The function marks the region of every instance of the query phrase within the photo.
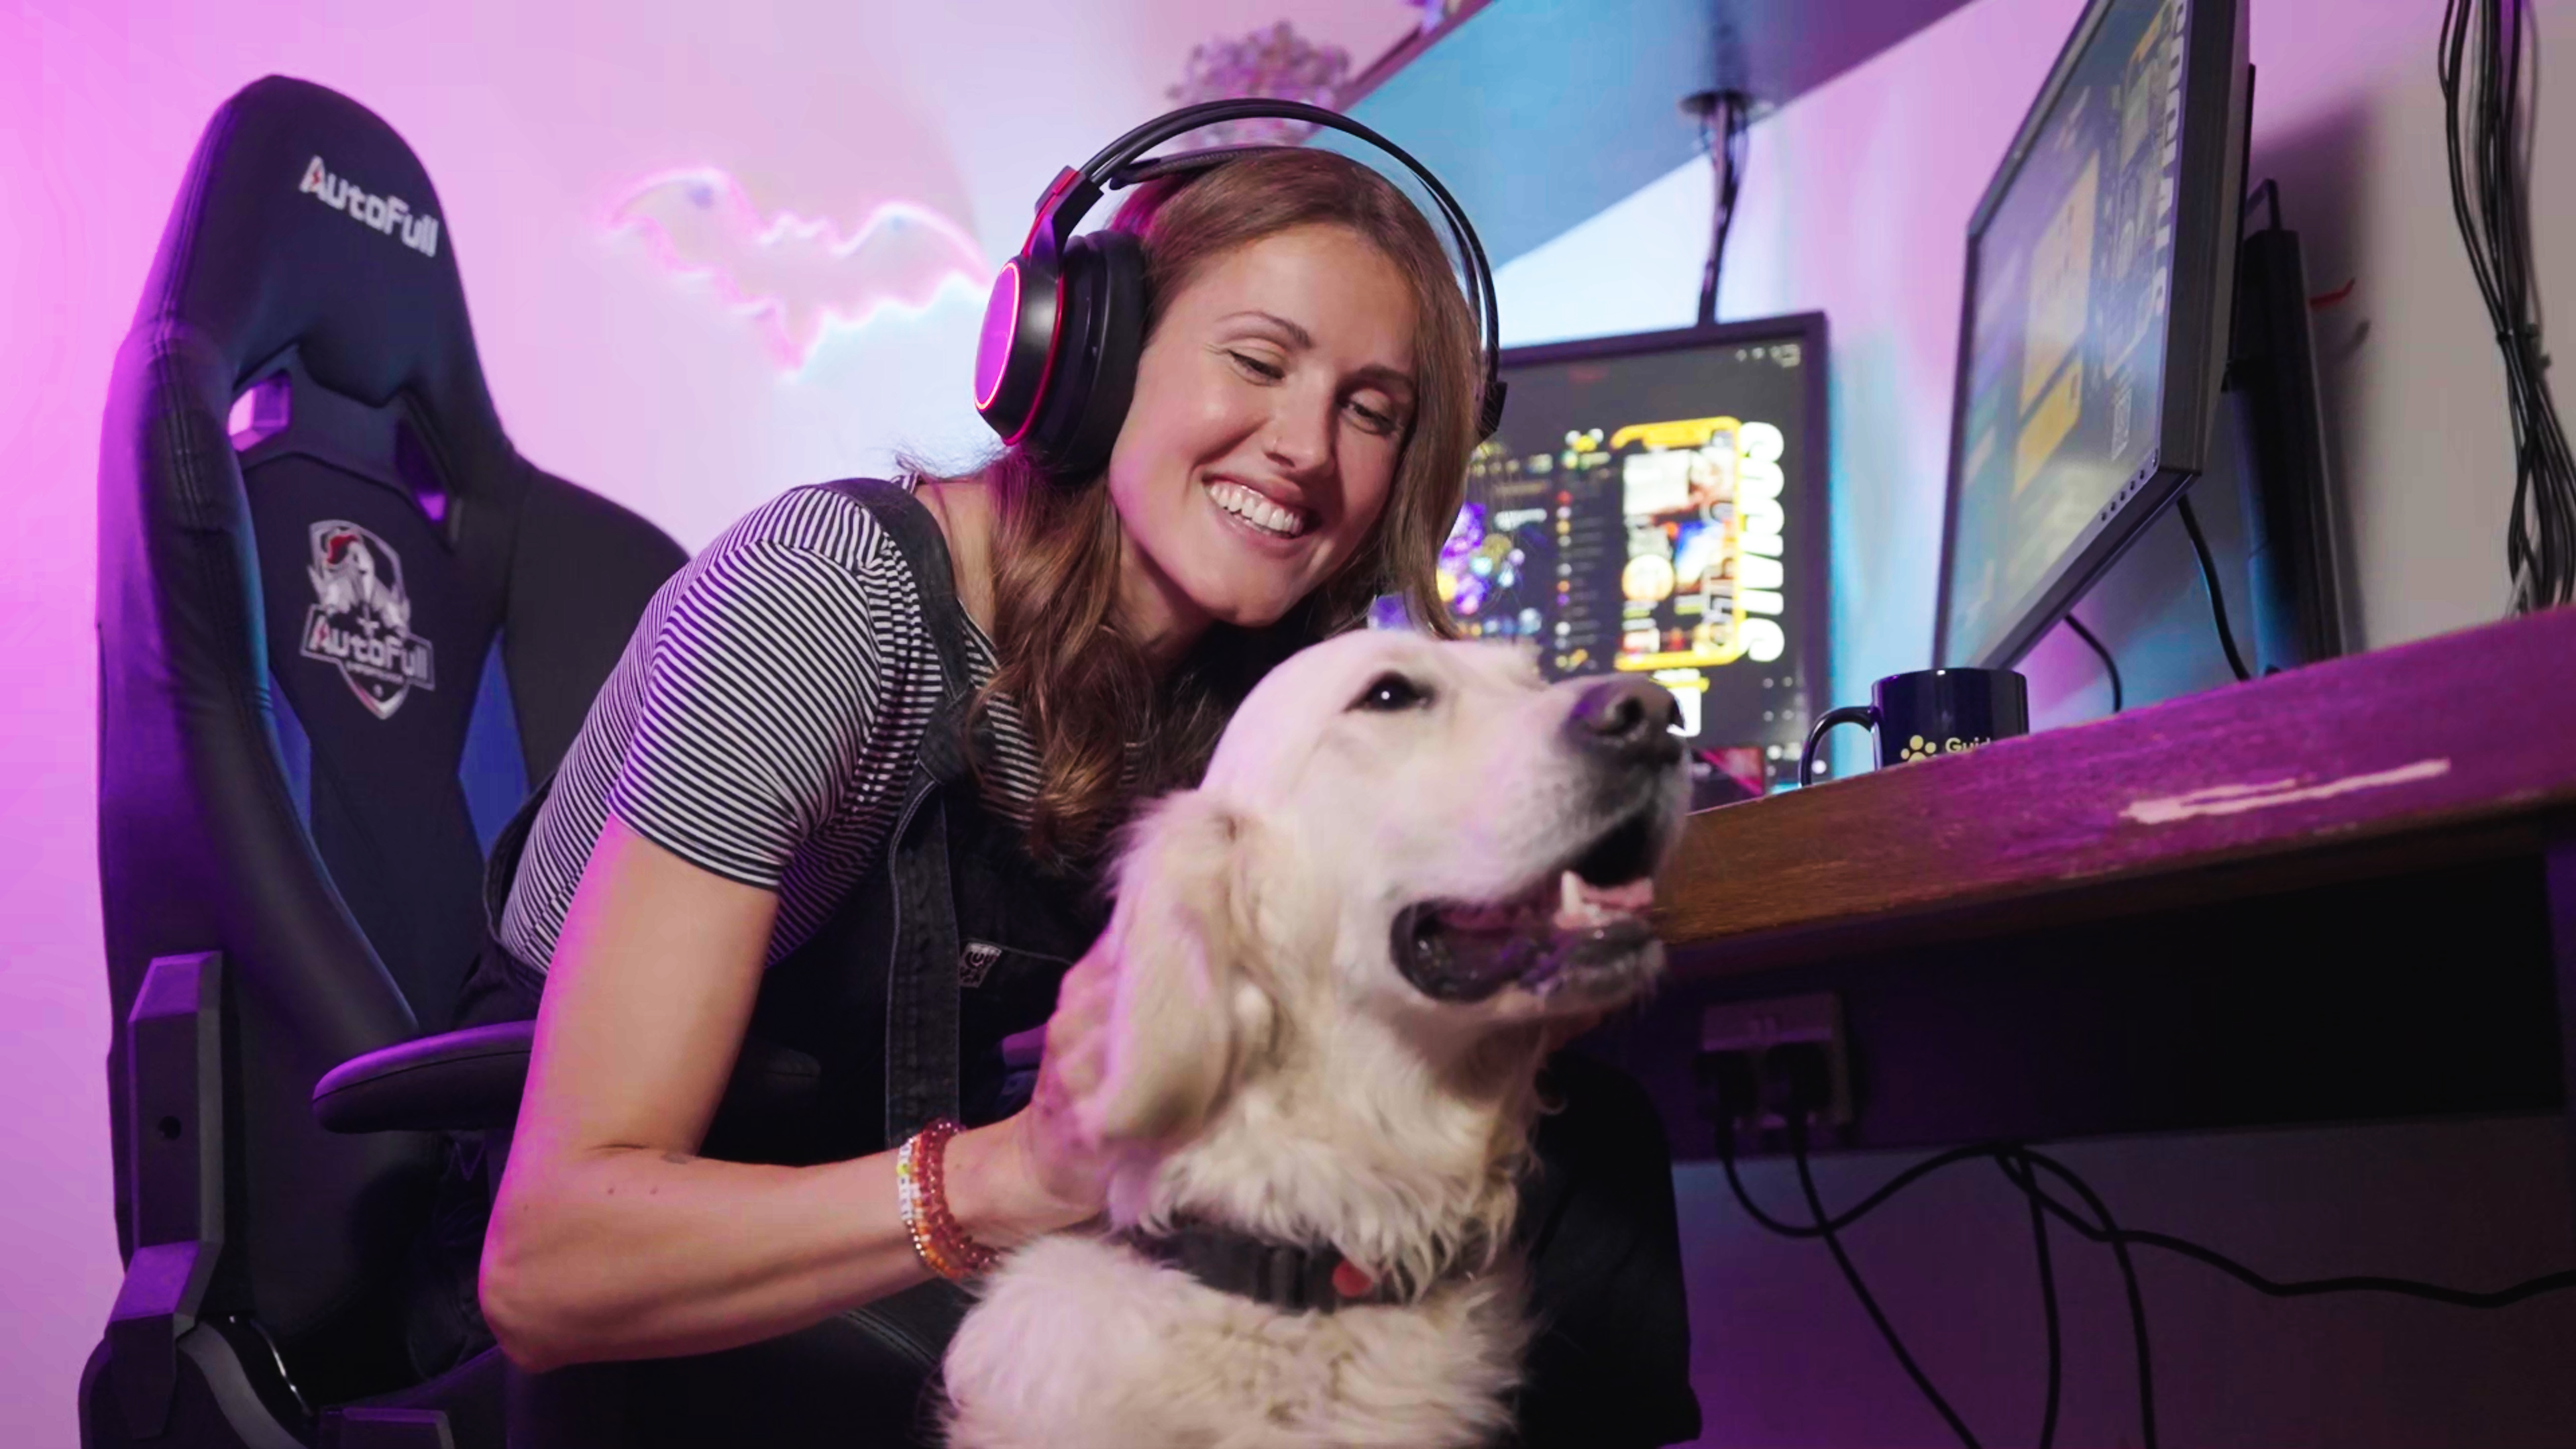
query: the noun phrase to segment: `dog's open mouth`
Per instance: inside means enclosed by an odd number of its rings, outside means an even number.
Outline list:
[[[1391,944],[1396,963],[1407,980],[1435,1000],[1477,1002],[1516,984],[1545,997],[1569,991],[1590,995],[1642,976],[1656,958],[1656,938],[1644,915],[1655,899],[1652,873],[1664,843],[1656,812],[1636,812],[1517,894],[1487,902],[1424,901],[1405,907],[1395,916]]]

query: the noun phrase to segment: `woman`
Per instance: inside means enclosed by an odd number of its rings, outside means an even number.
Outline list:
[[[476,1018],[506,1015],[543,989],[527,1092],[483,1255],[480,1302],[498,1340],[522,1367],[702,1354],[788,1335],[931,1279],[899,1207],[893,1136],[917,1082],[941,1083],[969,1125],[944,1147],[946,1205],[964,1239],[997,1250],[1098,1214],[1100,1175],[1059,1107],[1086,1070],[1110,962],[1086,955],[1099,919],[1089,886],[1110,830],[1135,798],[1193,780],[1233,704],[1272,660],[1358,620],[1375,594],[1400,592],[1420,618],[1442,620],[1432,576],[1475,432],[1476,332],[1435,235],[1400,193],[1367,168],[1324,152],[1264,153],[1137,189],[1112,223],[1142,242],[1150,307],[1133,398],[1103,477],[1068,487],[1016,452],[967,477],[919,482],[914,498],[797,489],[743,519],[658,595],[527,833],[492,951],[469,990]],[[1563,1375],[1587,1374],[1586,1437],[1638,1410],[1631,1443],[1696,1432],[1683,1365],[1670,1195],[1659,1136],[1627,1087],[1625,1127],[1638,1148],[1599,1170],[1565,1171],[1531,1228],[1572,1235],[1561,1258],[1595,1287],[1551,1305],[1543,1249],[1538,1296],[1559,1322],[1601,1326]],[[714,1121],[747,1034],[824,1058],[823,1122],[786,1141]],[[958,949],[952,1049],[889,1065],[888,1012],[905,1014],[911,960]],[[1044,1022],[1048,1049],[1027,1111],[1004,1040]],[[954,939],[919,933],[955,896]],[[1548,1396],[1543,1363],[1524,1422]]]

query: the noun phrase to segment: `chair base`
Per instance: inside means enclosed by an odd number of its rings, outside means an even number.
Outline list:
[[[92,1353],[79,1384],[81,1449],[315,1449],[493,1449],[503,1449],[503,1362],[497,1350],[486,1353],[433,1380],[359,1403],[326,1410],[321,1426],[307,1426],[299,1414],[273,1406],[257,1386],[259,1379],[233,1341],[215,1325],[200,1324],[177,1341],[178,1372],[166,1419],[155,1436],[136,1437],[115,1392],[115,1367],[104,1341]]]

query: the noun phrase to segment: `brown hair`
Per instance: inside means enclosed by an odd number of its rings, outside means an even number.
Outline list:
[[[968,711],[970,726],[1006,693],[1029,724],[1043,767],[1027,844],[1040,861],[1058,865],[1091,855],[1134,797],[1193,784],[1234,706],[1267,669],[1290,652],[1359,623],[1378,594],[1398,594],[1415,621],[1445,636],[1455,631],[1436,591],[1435,559],[1460,507],[1482,379],[1475,324],[1437,236],[1417,209],[1378,172],[1331,152],[1297,149],[1257,153],[1193,177],[1149,183],[1130,195],[1110,225],[1138,236],[1146,258],[1149,339],[1169,301],[1218,257],[1277,233],[1314,224],[1345,226],[1386,256],[1410,285],[1415,304],[1416,405],[1388,500],[1373,530],[1342,568],[1275,624],[1255,631],[1216,624],[1161,681],[1115,614],[1123,533],[1109,491],[1096,477],[1072,488],[1048,478],[1034,458],[1015,448],[980,469],[994,506],[995,638],[1001,667]]]

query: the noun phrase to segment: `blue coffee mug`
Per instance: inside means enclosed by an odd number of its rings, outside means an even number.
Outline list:
[[[2029,733],[2027,687],[2024,677],[2011,670],[1954,668],[1906,672],[1881,678],[1873,685],[1871,705],[1836,707],[1820,717],[1809,734],[1800,762],[1800,785],[1810,784],[1822,739],[1837,724],[1863,724],[1871,727],[1877,742],[1877,761],[1881,767],[1974,749],[1997,739]]]

